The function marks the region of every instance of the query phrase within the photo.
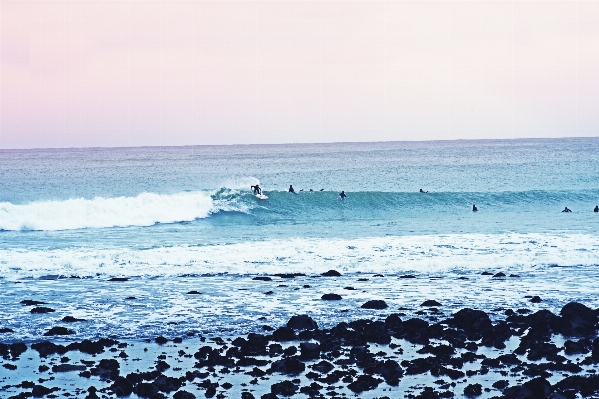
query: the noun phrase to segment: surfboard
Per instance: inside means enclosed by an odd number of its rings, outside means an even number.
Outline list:
[[[263,200],[267,200],[268,198],[268,197],[262,194],[255,194],[255,196],[259,199]]]

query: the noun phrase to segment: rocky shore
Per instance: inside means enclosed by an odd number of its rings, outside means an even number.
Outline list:
[[[566,303],[559,311],[497,308],[486,312],[469,306],[446,315],[438,298],[422,301],[417,318],[400,311],[389,314],[385,300],[365,300],[360,307],[373,310],[372,317],[337,323],[331,328],[321,328],[309,314],[292,316],[285,325],[262,325],[262,333],[253,332],[243,336],[205,336],[192,333],[177,337],[170,336],[141,341],[106,338],[95,340],[67,341],[71,331],[66,326],[56,326],[46,332],[47,339],[31,343],[19,342],[1,343],[0,396],[11,399],[72,397],[88,399],[122,397],[160,399],[222,398],[269,399],[289,396],[316,398],[354,397],[375,398],[443,398],[460,397],[485,398],[531,398],[572,399],[582,397],[599,397],[599,339],[597,335],[599,311],[577,302]],[[25,300],[33,313],[52,313],[40,302]],[[340,301],[341,295],[331,293],[322,295],[322,301]],[[537,304],[542,298],[531,296],[528,303]],[[276,277],[293,279],[298,276],[286,275]],[[256,281],[265,281],[271,277],[260,276]],[[75,318],[66,322],[83,321]]]

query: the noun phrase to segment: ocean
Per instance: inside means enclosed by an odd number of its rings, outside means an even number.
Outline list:
[[[599,201],[599,138],[497,140],[116,148],[0,150],[0,328],[11,329],[2,339],[35,341],[67,314],[89,321],[73,326],[78,338],[110,336],[137,340],[162,334],[247,332],[286,321],[291,314],[308,313],[325,325],[361,316],[359,304],[367,298],[383,298],[396,308],[435,298],[455,310],[468,304],[486,309],[524,304],[526,294],[541,296],[544,307],[554,310],[573,299],[598,308],[596,289],[599,260],[599,214],[592,211]],[[342,292],[345,300],[332,305],[319,299],[322,293],[343,291],[344,279],[357,277],[370,280],[368,288]],[[51,315],[33,315],[19,301],[26,299],[43,301],[57,311]],[[318,283],[318,292],[309,291],[310,281],[329,269],[340,271],[342,279]],[[283,273],[306,274],[269,284],[251,278]],[[480,277],[484,271],[514,276],[494,283]],[[258,200],[249,188],[259,182],[269,200]],[[342,189],[348,196],[342,202],[338,196]],[[374,274],[388,277],[378,284]],[[286,192],[291,183],[298,194]],[[400,279],[409,274],[416,279]],[[560,212],[567,206],[572,213]]]

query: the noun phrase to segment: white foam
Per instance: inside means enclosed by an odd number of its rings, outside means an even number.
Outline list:
[[[32,250],[20,249],[0,250],[0,264],[8,278],[35,277],[51,274],[93,275],[98,272],[103,274],[125,276],[146,276],[213,273],[247,274],[296,272],[320,273],[329,269],[336,269],[342,272],[400,273],[404,272],[433,273],[451,270],[481,270],[519,272],[550,265],[568,266],[585,265],[599,265],[599,240],[596,235],[580,234],[455,234],[439,236],[372,237],[355,239],[315,239],[299,238],[283,240],[246,241],[241,243],[198,246],[180,246],[135,250],[127,248],[115,249],[76,248],[59,250]]]
[[[214,207],[213,201],[209,192],[183,192],[168,195],[149,193],[143,193],[133,197],[104,198],[98,197],[91,199],[78,198],[61,201],[40,201],[21,205],[17,205],[6,202],[0,203],[0,229],[7,230],[58,230],[111,227],[140,226],[148,226],[158,223],[169,223],[185,221],[191,221],[198,218],[205,218],[211,213],[217,211]]]

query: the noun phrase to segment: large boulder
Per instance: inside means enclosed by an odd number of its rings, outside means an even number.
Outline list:
[[[312,318],[307,315],[296,315],[291,317],[287,324],[287,327],[298,330],[313,330],[318,329],[318,325]]]

